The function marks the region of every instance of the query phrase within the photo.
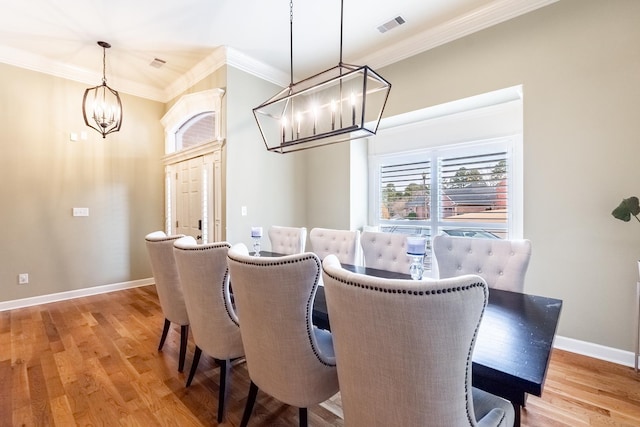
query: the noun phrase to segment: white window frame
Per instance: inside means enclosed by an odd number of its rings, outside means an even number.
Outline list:
[[[393,117],[382,122],[378,135],[369,140],[369,196],[368,223],[375,227],[380,225],[379,217],[380,201],[380,163],[427,154],[435,161],[439,153],[461,151],[467,154],[493,146],[502,145],[510,160],[509,177],[507,237],[513,239],[523,238],[523,129],[522,86],[517,86]],[[415,225],[423,224],[430,227],[434,236],[443,224],[439,219],[439,210],[432,206],[431,212],[438,212],[426,221],[414,221]],[[436,184],[432,181],[431,188],[437,188]],[[432,180],[437,175],[432,172]]]
[[[370,168],[371,186],[374,190],[371,196],[372,203],[370,211],[371,223],[376,226],[392,224],[392,221],[380,221],[379,214],[381,200],[380,175],[381,165],[404,163],[417,160],[428,160],[431,166],[430,187],[431,191],[430,204],[431,217],[426,220],[412,220],[411,225],[430,227],[433,236],[445,228],[487,228],[487,224],[479,222],[457,222],[452,227],[452,223],[442,219],[440,213],[440,204],[439,159],[443,157],[454,157],[458,155],[475,155],[501,151],[506,151],[509,167],[507,171],[508,193],[507,225],[495,224],[495,228],[503,229],[509,238],[522,238],[521,228],[517,225],[522,222],[517,220],[518,214],[513,203],[513,199],[518,199],[513,181],[517,181],[518,169],[513,162],[517,136],[510,136],[483,141],[475,141],[395,154],[381,155],[371,158]]]

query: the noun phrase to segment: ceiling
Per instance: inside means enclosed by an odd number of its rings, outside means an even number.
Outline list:
[[[166,102],[225,62],[284,86],[290,82],[290,25],[289,2],[285,0],[34,0],[25,1],[0,0],[0,62],[6,63],[79,81],[92,86],[100,83],[102,76],[102,49],[95,42],[103,39],[113,46],[107,50],[106,77],[110,86],[122,92]],[[345,63],[381,67],[552,3],[556,0],[344,0],[343,59]],[[340,58],[340,0],[302,0],[293,3],[293,60],[294,82],[337,64]],[[400,15],[407,22],[382,34],[377,28]],[[150,65],[156,57],[166,62],[160,69]]]

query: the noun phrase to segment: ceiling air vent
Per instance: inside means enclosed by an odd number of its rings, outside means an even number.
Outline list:
[[[154,58],[154,59],[149,65],[155,68],[160,68],[166,64],[166,61],[163,60],[158,58]]]
[[[406,21],[400,16],[398,16],[393,19],[377,27],[378,31],[380,31],[380,33],[384,33],[396,27],[405,23]]]

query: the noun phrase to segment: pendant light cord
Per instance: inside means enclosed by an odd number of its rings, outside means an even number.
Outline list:
[[[341,0],[341,4],[340,33],[340,46],[339,53],[340,51],[339,65],[342,66],[343,64],[343,8],[344,0]]]
[[[103,46],[103,78],[102,80],[105,85],[106,85],[106,47]]]
[[[293,62],[293,0],[290,0],[290,87],[292,87],[294,83]],[[343,64],[343,39],[344,5],[344,0],[341,0],[340,25],[340,31],[339,54],[339,65],[342,66]]]
[[[293,84],[293,78],[294,80],[293,73],[293,0],[290,0],[290,85],[292,88]]]

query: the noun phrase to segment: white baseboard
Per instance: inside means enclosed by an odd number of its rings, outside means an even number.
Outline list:
[[[32,297],[15,300],[0,302],[0,311],[3,311],[43,304],[59,301],[94,295],[132,288],[149,285],[155,283],[153,278],[148,278],[131,281],[92,287],[46,295]]]
[[[634,367],[634,353],[630,351],[626,351],[597,344],[560,336],[556,336],[554,342],[554,348],[556,348],[610,362],[626,366]]]

